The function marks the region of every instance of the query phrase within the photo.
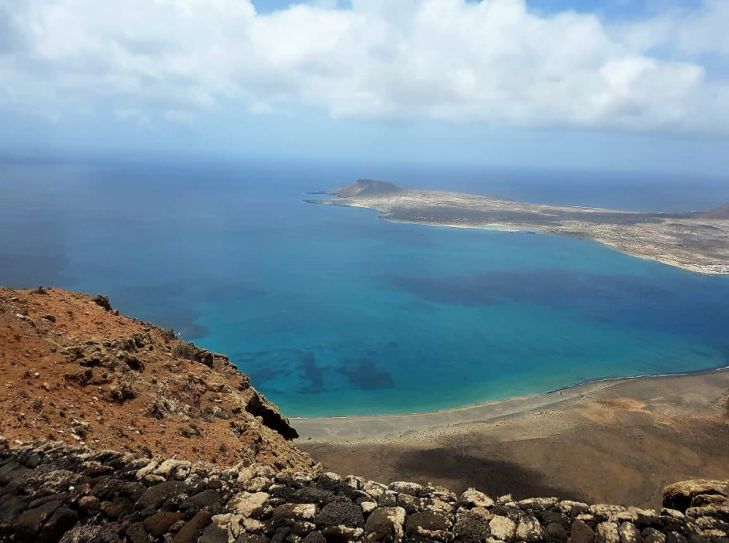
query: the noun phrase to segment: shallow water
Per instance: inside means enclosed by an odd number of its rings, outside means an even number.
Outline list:
[[[110,295],[114,306],[127,313],[171,327],[206,348],[227,353],[258,387],[291,416],[420,411],[548,390],[596,378],[692,371],[729,364],[729,278],[702,276],[620,254],[591,242],[545,235],[438,228],[381,222],[372,211],[308,205],[302,192],[341,184],[359,176],[355,168],[278,165],[196,165],[42,164],[2,163],[0,171],[0,283],[15,286],[47,284]],[[475,185],[475,173],[462,172],[450,179],[443,171],[441,187],[476,190],[535,200],[593,205],[618,205],[620,199],[602,178],[593,181],[593,191],[563,176],[518,174],[509,185],[507,173],[492,174],[497,181]],[[653,191],[650,180],[624,181],[625,207],[676,209],[677,193],[688,209],[729,202],[729,188],[707,182],[705,191],[677,184],[671,190]],[[419,172],[399,171],[396,180],[412,181]]]

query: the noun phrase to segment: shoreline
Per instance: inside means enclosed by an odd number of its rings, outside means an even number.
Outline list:
[[[536,410],[558,407],[562,403],[583,399],[594,394],[626,383],[645,382],[672,378],[677,379],[695,376],[729,373],[729,365],[695,371],[610,378],[600,378],[562,387],[545,392],[469,404],[450,408],[408,413],[311,417],[290,417],[291,422],[300,434],[299,442],[322,443],[360,443],[385,441],[402,438],[414,433],[421,433],[473,423],[478,423],[527,414]]]
[[[590,240],[629,256],[649,260],[694,273],[711,276],[729,275],[729,248],[725,240],[729,227],[729,214],[723,207],[705,212],[639,212],[590,207],[542,204],[510,200],[478,194],[428,190],[402,189],[390,183],[366,180],[360,180],[348,186],[320,192],[334,197],[329,199],[306,199],[306,203],[376,210],[379,219],[391,222],[453,228],[552,234]]]
[[[729,264],[713,265],[703,265],[679,262],[664,258],[660,259],[650,255],[625,250],[615,245],[586,236],[571,236],[575,239],[580,239],[601,245],[624,255],[660,264],[681,270],[701,275],[718,277],[729,275]],[[443,223],[389,218],[381,213],[376,219],[396,224],[407,224],[440,228],[471,230],[478,230],[507,233],[517,233],[539,235],[551,235],[561,237],[567,237],[563,233],[535,228],[522,228],[495,223],[480,224],[476,223],[449,224]],[[333,204],[341,207],[360,208],[362,206],[356,206]]]

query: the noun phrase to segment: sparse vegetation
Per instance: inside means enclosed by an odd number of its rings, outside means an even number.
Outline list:
[[[196,346],[193,343],[181,341],[172,348],[172,354],[176,357],[193,360],[198,350]]]
[[[201,431],[195,424],[191,424],[188,426],[180,428],[179,432],[183,437],[188,438],[203,436]]]
[[[109,300],[108,296],[101,295],[97,295],[93,298],[93,302],[103,308],[107,311],[112,311],[112,307]]]

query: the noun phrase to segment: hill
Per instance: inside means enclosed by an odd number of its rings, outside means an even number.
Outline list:
[[[0,434],[12,440],[51,439],[73,444],[84,444],[93,449],[114,449],[142,454],[166,455],[230,465],[241,462],[266,464],[278,469],[309,469],[314,462],[289,441],[298,435],[277,408],[252,387],[247,377],[231,364],[225,356],[200,349],[151,324],[119,315],[104,296],[91,297],[58,289],[15,290],[0,288],[0,370],[4,387],[0,400]]]
[[[392,183],[388,182],[364,179],[360,179],[349,185],[331,190],[325,193],[330,194],[343,198],[369,196],[398,193],[403,189]]]
[[[729,204],[723,205],[705,212],[700,212],[696,215],[702,218],[713,219],[729,219]]]

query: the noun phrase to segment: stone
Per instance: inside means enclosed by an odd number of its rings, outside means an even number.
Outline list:
[[[676,531],[670,531],[666,533],[666,543],[687,543],[687,538],[680,533]]]
[[[147,489],[137,501],[137,508],[152,508],[156,509],[160,508],[165,501],[173,497],[178,496],[186,491],[187,487],[182,481],[165,481]]]
[[[598,524],[596,528],[596,537],[595,539],[596,543],[619,543],[620,541],[618,526],[615,522],[609,521],[605,521]]]
[[[549,522],[546,526],[544,530],[545,534],[545,538],[548,542],[553,543],[565,543],[567,540],[567,533],[565,529],[561,523],[553,522]]]
[[[711,480],[694,480],[679,482],[664,488],[663,493],[663,506],[667,508],[674,509],[682,512],[691,506],[692,499],[699,495],[714,495],[729,496],[729,482],[725,481]]]
[[[126,498],[121,497],[110,501],[101,502],[100,507],[100,512],[113,521],[125,516],[131,512],[133,508],[132,502]]]
[[[417,512],[421,510],[421,501],[420,499],[408,494],[401,493],[397,495],[396,501],[398,505],[404,508],[408,514],[412,514]]]
[[[620,543],[644,543],[641,535],[639,531],[636,526],[631,523],[627,522],[623,522],[619,527],[619,531]]]
[[[314,503],[320,505],[327,503],[335,496],[334,492],[313,486],[306,486],[295,491],[291,499],[296,502],[301,503]]]
[[[344,525],[350,527],[360,527],[364,525],[364,517],[361,507],[350,502],[331,502],[325,505],[316,517],[315,523],[319,526],[333,526]]]
[[[491,531],[488,519],[479,514],[475,514],[469,511],[459,515],[453,528],[453,531],[457,538],[465,543],[475,543],[486,540],[491,534]]]
[[[516,524],[514,521],[507,517],[499,515],[495,515],[489,522],[492,537],[498,540],[508,542],[513,540],[516,532]]]
[[[100,502],[98,498],[92,495],[87,495],[80,497],[77,503],[79,509],[87,514],[92,514],[98,512],[100,508]]]
[[[604,504],[597,504],[590,506],[589,510],[599,522],[610,521],[614,522],[620,519],[627,520],[625,516],[626,512],[626,509],[620,506]]]
[[[214,523],[212,523],[203,530],[202,534],[198,540],[198,543],[228,543],[228,530]]]
[[[60,500],[49,500],[37,507],[27,510],[20,515],[16,522],[16,531],[20,539],[31,540],[37,539],[37,535],[45,521],[64,503]]]
[[[74,511],[66,507],[59,507],[54,511],[41,530],[39,540],[44,542],[55,543],[59,541],[63,535],[73,527],[78,521],[78,514]]]
[[[571,534],[569,539],[570,543],[593,543],[595,536],[594,530],[586,523],[583,520],[577,519],[572,522],[570,533],[571,531]]]
[[[250,493],[248,492],[242,492],[230,500],[228,504],[228,507],[237,513],[242,515],[245,517],[250,517],[252,512],[263,505],[269,497],[269,493],[261,492]]]
[[[729,503],[725,504],[711,504],[698,507],[691,507],[686,510],[686,515],[689,517],[696,518],[704,516],[708,516],[717,518],[729,523]]]
[[[172,526],[182,518],[182,514],[178,512],[168,511],[159,511],[144,519],[143,526],[147,532],[156,537],[161,537],[168,532],[171,526]]]
[[[398,493],[402,493],[409,494],[413,496],[419,495],[423,489],[422,485],[412,482],[396,481],[391,483],[388,488],[392,491]]]
[[[342,482],[341,478],[338,474],[330,472],[324,472],[317,478],[316,482],[319,487],[323,489],[332,490],[336,490]]]
[[[211,489],[207,489],[189,497],[180,504],[180,509],[187,510],[197,511],[201,509],[206,509],[210,511],[214,514],[219,513],[223,506],[223,499],[218,491]]]
[[[164,461],[152,471],[152,473],[167,478],[165,479],[175,478],[179,480],[183,480],[190,474],[191,462],[187,461],[173,459],[169,459]]]
[[[376,499],[380,497],[387,490],[387,486],[383,484],[371,481],[365,481],[362,487],[362,490],[372,497]]]
[[[192,543],[196,542],[202,532],[212,521],[212,515],[209,511],[201,510],[194,515],[192,519],[185,524],[177,533],[172,540],[175,543]]]
[[[257,476],[249,479],[245,482],[244,487],[245,490],[251,492],[258,492],[266,490],[270,486],[270,481],[267,477]]]
[[[641,533],[645,543],[665,543],[666,537],[663,533],[651,527],[649,527],[644,529]]]
[[[398,494],[390,490],[386,490],[385,492],[378,497],[378,504],[381,506],[393,507],[398,505]]]
[[[313,504],[282,504],[275,508],[273,515],[273,521],[314,521],[316,514],[316,506]]]
[[[445,516],[427,511],[423,511],[409,515],[406,521],[406,531],[408,535],[430,535],[434,532],[444,532],[449,530],[451,526],[450,522]]]
[[[242,518],[240,522],[240,526],[243,531],[251,533],[262,533],[265,531],[266,525],[262,522],[258,520],[250,518]]]
[[[370,514],[365,524],[365,529],[368,534],[368,539],[375,541],[380,541],[391,540],[397,542],[403,538],[404,532],[403,528],[406,518],[406,513],[404,508],[395,506],[397,507],[379,507]]]
[[[300,536],[304,536],[313,531],[316,530],[317,526],[314,523],[306,521],[298,521],[293,524],[292,529],[292,533]]]
[[[130,525],[126,530],[125,534],[130,543],[150,543],[149,533],[144,529],[142,522],[137,522]]]
[[[360,539],[364,533],[363,528],[352,528],[341,525],[339,526],[332,526],[324,528],[322,532],[327,541],[339,542],[343,543]]]
[[[520,520],[517,526],[516,535],[517,540],[529,543],[533,543],[545,540],[545,535],[540,523],[539,523],[538,519],[531,515],[527,515]]]
[[[368,514],[375,510],[378,506],[376,502],[368,501],[362,501],[361,503],[360,501],[360,506],[364,514]]]
[[[476,507],[483,507],[488,508],[494,506],[494,501],[484,493],[471,488],[461,494],[459,501],[460,505],[471,508]]]
[[[555,507],[559,501],[557,498],[529,498],[521,500],[517,503],[521,509],[530,511],[539,512]]]
[[[328,543],[322,532],[318,531],[311,532],[302,539],[301,543]]]

